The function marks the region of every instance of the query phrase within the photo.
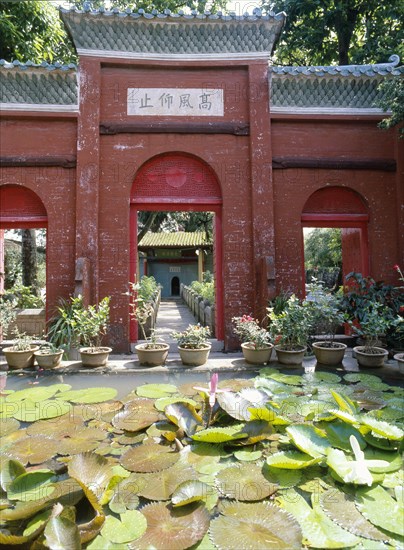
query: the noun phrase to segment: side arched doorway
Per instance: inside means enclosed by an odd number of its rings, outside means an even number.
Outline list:
[[[136,174],[132,187],[130,201],[130,280],[135,280],[138,271],[137,262],[138,253],[137,232],[137,217],[139,211],[189,211],[214,212],[214,264],[215,286],[215,315],[216,337],[219,341],[224,339],[223,301],[222,263],[222,194],[218,179],[212,168],[200,158],[185,153],[173,152],[155,156],[142,165]],[[136,341],[136,324],[131,321],[130,334],[131,343]]]
[[[347,274],[353,271],[361,273],[365,276],[369,274],[368,224],[369,219],[368,208],[363,198],[358,193],[351,189],[342,187],[330,186],[316,191],[309,197],[304,206],[301,217],[302,228],[342,228],[342,276],[344,281]],[[303,264],[303,281],[305,280]]]
[[[0,291],[4,290],[4,231],[11,229],[47,229],[48,223],[48,219],[46,209],[41,200],[35,192],[23,186],[12,184],[0,185]]]

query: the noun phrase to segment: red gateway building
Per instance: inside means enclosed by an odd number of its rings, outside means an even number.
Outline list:
[[[49,316],[59,297],[67,297],[80,287],[88,301],[94,302],[106,295],[111,295],[111,320],[110,343],[116,352],[128,350],[131,339],[127,290],[137,271],[137,213],[144,210],[205,211],[214,212],[214,258],[217,336],[229,350],[232,346],[231,317],[248,312],[261,315],[267,300],[282,289],[304,292],[303,227],[341,227],[343,231],[343,272],[355,270],[393,283],[395,275],[392,265],[403,263],[404,142],[398,140],[398,130],[381,131],[376,124],[386,115],[374,105],[379,96],[378,86],[383,79],[404,74],[395,55],[385,64],[357,66],[279,67],[270,65],[270,56],[284,24],[284,14],[238,16],[131,12],[61,10],[61,16],[79,55],[79,67],[1,61],[0,228],[47,228],[47,308]]]

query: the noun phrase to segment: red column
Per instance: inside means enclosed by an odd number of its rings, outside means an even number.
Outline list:
[[[272,162],[272,155],[270,133],[269,98],[268,67],[267,63],[263,62],[250,65],[249,70],[249,77],[250,95],[249,99],[250,119],[250,148],[251,170],[252,217],[253,229],[254,261],[255,286],[256,290],[262,289],[261,293],[256,291],[256,298],[255,307],[256,315],[260,320],[265,314],[268,296],[273,296],[275,289],[275,276],[274,272],[275,260],[274,225]],[[263,272],[260,268],[264,264],[272,266],[265,281],[258,281]]]
[[[5,273],[5,269],[4,256],[5,252],[4,243],[4,230],[0,229],[0,294],[4,291]]]
[[[100,83],[101,79],[100,62],[96,59],[81,57],[78,75],[80,87],[78,130],[77,164],[76,203],[76,261],[80,258],[88,259],[90,263],[90,275],[89,302],[98,302],[98,260],[99,254],[98,247],[99,241],[98,237],[99,181],[99,145],[100,103],[101,88]]]

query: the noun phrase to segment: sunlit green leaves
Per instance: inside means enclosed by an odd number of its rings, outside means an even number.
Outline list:
[[[398,535],[403,535],[404,515],[404,511],[403,502],[397,501],[384,489],[380,486],[376,486],[368,489],[360,489],[357,493],[355,498],[356,504],[360,512],[372,523],[380,528]]]
[[[286,431],[291,438],[294,444],[302,451],[310,455],[314,458],[324,457],[331,445],[323,432],[313,426],[302,424],[297,424],[292,426],[287,426]]]
[[[17,500],[25,502],[45,498],[52,494],[55,488],[50,482],[54,476],[54,473],[49,470],[40,469],[31,472],[27,472],[22,474],[13,480],[8,487],[7,494],[7,498],[11,500]]]
[[[242,431],[242,426],[235,426],[237,427],[221,428],[209,428],[196,433],[191,437],[196,441],[206,442],[213,443],[222,443],[239,439],[247,437],[247,434]]]
[[[144,515],[140,512],[136,510],[129,510],[120,515],[119,519],[112,516],[107,517],[101,531],[101,535],[110,542],[117,543],[125,543],[133,541],[141,537],[146,532],[147,526],[147,521]]]
[[[308,454],[297,451],[284,451],[273,454],[267,458],[267,465],[274,468],[289,469],[299,469],[306,468],[322,461],[322,457],[313,458]]]

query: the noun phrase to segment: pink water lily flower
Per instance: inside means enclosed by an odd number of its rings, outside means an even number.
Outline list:
[[[214,373],[211,377],[209,385],[209,388],[205,388],[197,386],[194,386],[193,389],[200,391],[206,394],[209,398],[209,404],[212,409],[216,401],[216,394],[226,392],[231,390],[227,389],[218,389],[218,373]]]

